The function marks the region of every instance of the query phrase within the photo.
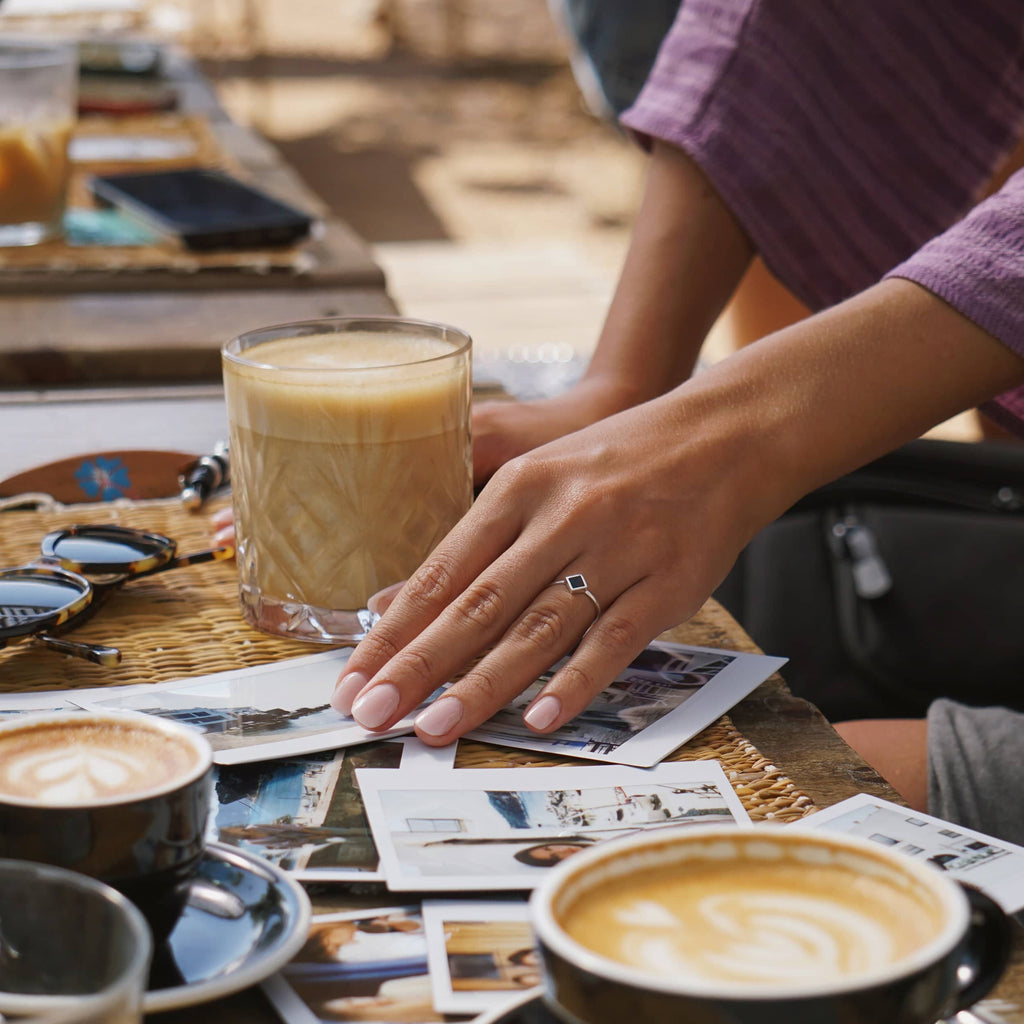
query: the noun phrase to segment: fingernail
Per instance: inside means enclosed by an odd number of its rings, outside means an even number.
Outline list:
[[[562,708],[560,699],[552,695],[545,695],[526,711],[523,717],[526,724],[533,729],[540,731],[547,729],[560,716]]]
[[[404,586],[404,582],[389,586],[370,596],[367,601],[367,607],[370,611],[380,615],[384,613]]]
[[[352,715],[360,725],[368,729],[378,728],[392,717],[400,702],[400,694],[397,687],[389,683],[383,683],[374,687],[355,701],[352,706]]]
[[[450,696],[444,696],[433,703],[420,714],[415,721],[415,727],[420,731],[430,736],[438,737],[446,734],[462,719],[464,712],[464,707],[458,698]]]
[[[217,511],[210,516],[210,521],[212,525],[218,528],[231,524],[233,521],[233,511],[232,507],[228,506]]]
[[[229,526],[221,529],[216,532],[213,537],[213,546],[221,546],[227,544],[233,544],[235,539],[235,531],[233,526]]]
[[[369,680],[366,675],[358,672],[351,672],[341,677],[330,700],[331,707],[345,715],[351,716],[353,703],[361,690],[366,687]]]

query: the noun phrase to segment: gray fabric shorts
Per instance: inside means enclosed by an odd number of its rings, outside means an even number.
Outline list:
[[[1024,845],[1024,714],[1001,707],[969,707],[947,699],[932,702],[928,712],[928,810],[935,816],[1019,845]]]

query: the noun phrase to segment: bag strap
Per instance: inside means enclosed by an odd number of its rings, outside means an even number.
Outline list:
[[[815,490],[795,504],[792,510],[806,510],[853,501],[963,508],[1007,514],[1024,514],[1024,445],[1011,441],[959,442],[917,439]]]

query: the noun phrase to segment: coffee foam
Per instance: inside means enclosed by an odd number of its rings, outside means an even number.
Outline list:
[[[77,722],[72,715],[65,720],[27,723],[22,727],[0,731],[0,799],[51,806],[70,806],[103,803],[119,797],[130,797],[159,789],[188,776],[200,765],[200,757],[187,742],[154,727],[89,717]]]
[[[945,918],[930,889],[865,856],[849,857],[843,851],[805,847],[786,856],[784,844],[769,844],[757,854],[760,843],[750,842],[745,856],[726,855],[731,843],[709,845],[703,856],[606,879],[577,889],[558,914],[563,928],[576,942],[603,957],[677,984],[726,984],[730,987],[797,988],[876,974],[911,956],[942,933]]]

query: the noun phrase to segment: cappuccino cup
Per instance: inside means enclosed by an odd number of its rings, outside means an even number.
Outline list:
[[[158,717],[127,712],[106,713],[68,712],[21,716],[0,724],[0,857],[48,864],[82,873],[115,887],[141,909],[158,940],[170,932],[188,897],[188,883],[198,869],[205,844],[205,829],[211,800],[212,751],[199,731]]]
[[[998,906],[979,892],[961,886],[935,867],[860,838],[782,827],[735,828],[710,826],[660,830],[597,846],[558,865],[533,894],[530,913],[544,965],[545,1000],[553,1013],[571,1024],[619,1024],[623,1021],[683,1020],[697,1024],[810,1024],[832,1020],[852,1024],[931,1024],[977,1002],[993,987],[1007,964],[1011,942],[1008,920]]]

